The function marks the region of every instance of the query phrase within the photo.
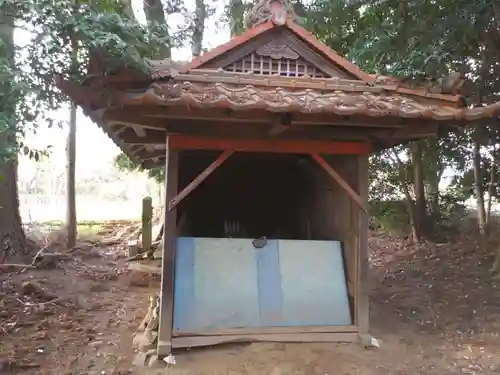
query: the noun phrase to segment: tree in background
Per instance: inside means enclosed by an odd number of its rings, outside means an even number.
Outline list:
[[[168,26],[168,16],[172,14],[184,14],[185,18],[189,21],[187,29],[181,29],[175,33],[174,38],[161,50],[160,54],[149,57],[156,59],[172,58],[171,48],[180,45],[174,41],[181,40],[186,36],[190,36],[191,44],[191,49],[193,57],[197,57],[201,54],[206,20],[209,15],[213,14],[214,8],[205,4],[204,0],[196,0],[196,7],[194,13],[189,14],[180,0],[169,0],[164,3],[160,0],[143,0],[143,7],[148,28],[163,27],[167,34],[164,35],[165,39],[170,39],[169,35],[173,32]],[[130,160],[124,153],[120,153],[115,159],[115,164],[119,170],[126,172],[137,171],[144,171],[141,165],[139,165]],[[163,184],[164,180],[164,167],[157,167],[148,170],[146,172],[149,177],[156,180],[159,184]],[[128,13],[132,12],[131,5],[129,1],[129,8]]]
[[[491,0],[472,2],[464,0],[424,0],[417,2],[389,0],[380,2],[364,1],[357,2],[316,0],[299,8],[308,28],[327,44],[357,63],[363,69],[370,72],[393,75],[406,79],[423,82],[427,77],[440,78],[452,71],[459,71],[467,76],[468,82],[465,93],[469,105],[498,100],[499,85],[498,66],[500,34],[498,4]],[[379,153],[371,158],[371,169],[378,172],[372,175],[372,186],[378,187],[371,197],[380,203],[396,196],[404,196],[415,239],[436,234],[435,223],[439,224],[448,197],[452,197],[456,203],[475,196],[480,230],[484,234],[491,201],[496,195],[494,187],[496,164],[497,124],[492,122],[491,126],[467,129],[416,142]],[[439,190],[444,170],[452,167],[457,174],[446,191]],[[489,200],[485,205],[485,192]]]
[[[40,0],[22,1],[9,0],[0,2],[0,83],[1,87],[0,116],[0,261],[4,261],[8,256],[26,256],[30,249],[22,228],[19,212],[17,185],[17,152],[22,151],[37,160],[41,153],[22,143],[23,134],[40,126],[53,126],[50,112],[64,107],[67,101],[53,83],[56,76],[77,81],[85,77],[90,54],[96,51],[106,51],[106,55],[120,66],[126,66],[146,72],[149,67],[144,57],[165,45],[160,33],[143,27],[125,16],[123,5],[119,0],[102,0],[98,2],[80,1],[77,13],[72,3],[60,0]],[[29,40],[24,46],[15,46],[12,35],[16,26],[23,29],[29,33]],[[77,40],[78,45],[76,57],[71,51],[71,40]],[[109,69],[115,67],[111,63]]]
[[[17,151],[18,145],[17,138],[16,103],[15,99],[20,93],[20,87],[15,83],[16,71],[16,64],[15,60],[16,50],[14,43],[14,30],[15,14],[13,4],[3,1],[0,5],[0,125],[0,263],[4,260],[11,249],[27,249],[27,244],[22,229],[19,208],[17,186]]]

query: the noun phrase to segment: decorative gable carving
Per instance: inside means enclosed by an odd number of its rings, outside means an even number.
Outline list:
[[[348,76],[342,71],[313,51],[306,45],[288,32],[282,32],[271,38],[263,39],[252,46],[247,45],[239,51],[235,51],[233,59],[226,58],[225,62],[217,67],[229,72],[244,73],[249,73],[263,75],[276,75],[288,77],[301,77],[305,76],[318,78],[341,77],[345,78]]]
[[[263,75],[278,75],[286,77],[301,77],[306,76],[310,77],[323,78],[335,77],[353,79],[354,77],[343,69],[323,56],[304,41],[285,28],[280,28],[264,34],[250,41],[222,54],[198,67],[200,69],[218,69],[230,72],[241,73],[249,73]]]
[[[266,57],[270,57],[277,60],[280,59],[288,59],[295,60],[299,58],[299,54],[293,50],[288,46],[282,42],[273,40],[265,45],[261,46],[256,50],[256,54],[262,56]]]

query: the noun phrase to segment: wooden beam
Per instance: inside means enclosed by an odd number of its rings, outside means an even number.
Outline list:
[[[359,330],[361,342],[367,341],[363,336],[367,336],[369,332],[369,285],[368,274],[369,268],[367,236],[368,238],[368,215],[365,215],[358,211],[357,218],[358,222],[357,235],[357,278],[356,299],[357,303],[355,320]],[[358,190],[364,207],[368,205],[368,155],[363,155],[358,157]]]
[[[169,201],[168,210],[172,210],[186,197],[195,189],[216,169],[231,155],[233,154],[234,150],[225,150],[222,154],[192,181],[178,194],[174,198]]]
[[[335,171],[321,155],[317,152],[311,152],[311,157],[332,177],[345,191],[349,195],[352,200],[356,202],[363,211],[368,215],[368,209],[365,203],[361,197],[352,188],[339,173]]]
[[[368,127],[362,128],[353,126],[337,125],[310,126],[305,124],[299,125],[292,125],[275,120],[267,123],[241,122],[226,122],[208,118],[198,120],[182,119],[176,120],[121,113],[113,116],[108,116],[108,125],[112,127],[125,126],[132,128],[142,127],[152,134],[162,131],[170,133],[200,136],[221,136],[233,138],[264,138],[270,135],[279,135],[287,130],[284,138],[321,139],[334,139],[359,141],[377,137],[379,132],[383,132],[383,139],[387,138],[384,128]],[[164,144],[164,140],[159,137],[138,137],[136,132],[125,130],[120,137],[128,143],[136,142]]]
[[[209,110],[204,109],[192,108],[188,110],[182,106],[160,106],[142,105],[140,106],[127,106],[114,109],[107,109],[104,115],[105,121],[114,121],[126,123],[134,123],[139,118],[142,124],[145,118],[149,118],[153,124],[160,126],[165,123],[165,119],[176,120],[216,121],[220,123],[224,123],[269,124],[277,122],[280,118],[279,114],[256,110],[250,111],[237,111],[219,108],[213,108]],[[429,121],[422,121],[422,119],[402,119],[398,117],[387,117],[383,118],[362,116],[354,116],[314,113],[294,113],[290,125],[304,125],[311,126],[320,125],[343,126],[367,128],[403,128],[411,124],[417,125],[429,123]]]
[[[162,266],[160,320],[158,337],[157,354],[161,357],[165,357],[171,354],[172,346],[173,318],[174,284],[175,252],[177,236],[177,222],[176,218],[177,214],[177,210],[175,208],[171,210],[165,210],[163,241]],[[178,187],[178,170],[179,158],[178,151],[170,146],[171,139],[167,137],[166,144],[165,188],[166,186],[165,202],[169,202],[177,193]]]
[[[327,342],[357,342],[359,338],[358,334],[354,332],[338,332],[332,333],[325,332],[321,333],[269,334],[228,335],[202,336],[180,337],[174,337],[172,341],[174,348],[186,348],[204,346],[209,346],[227,343],[258,342],[297,342],[304,343],[308,342],[312,343]]]
[[[285,334],[308,333],[345,333],[358,332],[358,327],[354,325],[349,325],[347,326],[295,326],[273,327],[254,327],[234,328],[212,329],[206,329],[195,331],[178,331],[174,332],[174,337],[205,336],[228,335],[242,335],[265,334]]]
[[[207,138],[179,135],[171,135],[171,147],[180,150],[227,150],[229,149],[240,152],[258,152],[281,153],[310,154],[317,152],[328,154],[339,154],[350,155],[367,154],[371,152],[371,143],[367,142],[353,142],[319,141],[289,140],[275,139],[239,139]]]

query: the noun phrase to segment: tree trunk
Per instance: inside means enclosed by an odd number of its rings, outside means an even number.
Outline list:
[[[412,157],[414,176],[415,198],[415,224],[417,228],[417,232],[421,235],[426,234],[428,229],[427,216],[427,212],[425,194],[424,178],[422,158],[422,146],[421,142],[414,142],[412,146]]]
[[[443,166],[441,160],[437,138],[427,140],[429,147],[426,156],[426,160],[429,159],[428,168],[429,172],[426,179],[426,200],[428,203],[429,213],[434,220],[438,219],[440,215],[439,198],[439,184],[441,180],[443,172]]]
[[[410,224],[412,232],[412,238],[414,243],[419,243],[421,239],[421,235],[416,220],[416,207],[415,203],[411,197],[410,190],[405,181],[402,181],[402,188],[406,199],[410,221]],[[393,150],[394,158],[399,165],[399,169],[403,168],[403,164],[404,165],[396,151]]]
[[[143,7],[147,22],[149,28],[153,28],[156,26],[164,26],[165,40],[169,37],[167,28],[166,15],[162,2],[162,0],[143,0]],[[171,52],[170,45],[167,44],[152,58],[161,59],[171,58]]]
[[[484,193],[482,187],[481,155],[480,154],[480,144],[478,140],[474,140],[473,162],[474,180],[474,186],[476,201],[477,209],[478,225],[481,237],[484,237],[485,233],[485,224],[486,220],[484,198]]]
[[[241,34],[245,29],[245,12],[248,6],[244,4],[242,0],[230,0],[228,9],[228,13],[230,23],[231,33],[231,37]]]
[[[76,206],[76,190],[75,186],[76,164],[76,119],[77,111],[75,103],[71,103],[70,113],[69,130],[67,144],[67,210],[66,214],[67,246],[69,250],[76,245],[77,231]]]
[[[135,16],[133,10],[132,4],[132,0],[121,0],[122,5],[125,13],[127,17],[128,17],[132,20],[135,20]]]
[[[205,21],[207,16],[206,6],[205,5],[204,0],[196,0],[195,18],[194,19],[192,39],[192,56],[197,57],[201,55],[203,38],[205,25]]]
[[[488,183],[488,199],[486,213],[486,226],[489,230],[488,226],[489,227],[491,219],[492,199],[495,186],[496,182],[496,160],[497,154],[496,145],[493,145],[492,156],[492,161],[490,171],[490,177]]]
[[[4,95],[0,103],[0,155],[0,264],[8,258],[19,259],[26,258],[30,251],[23,229],[20,215],[17,182],[17,159],[15,109],[15,100],[12,95],[12,79],[0,81],[0,92]],[[14,19],[7,3],[4,2],[0,7],[0,65],[8,65],[0,67],[4,70],[14,66]]]

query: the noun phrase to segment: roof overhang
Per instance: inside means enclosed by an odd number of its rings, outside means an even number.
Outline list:
[[[136,90],[120,90],[104,85],[77,85],[62,80],[59,85],[108,135],[130,158],[148,168],[163,163],[167,134],[176,134],[244,139],[273,139],[371,142],[379,148],[434,135],[471,124],[495,120],[500,108],[500,103],[485,107],[472,109],[459,107],[456,102],[442,95],[430,94],[426,95],[406,94],[396,85],[375,85],[360,81],[302,78],[294,80],[268,77],[257,77],[216,72],[199,72],[192,74],[178,73],[169,79],[163,78]]]

